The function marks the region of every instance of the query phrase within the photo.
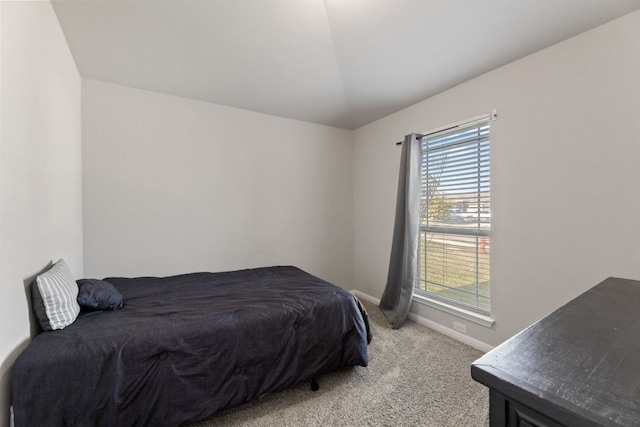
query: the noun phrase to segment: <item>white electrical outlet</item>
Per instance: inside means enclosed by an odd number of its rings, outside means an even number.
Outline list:
[[[466,325],[462,323],[455,321],[453,323],[453,329],[461,333],[466,334]]]

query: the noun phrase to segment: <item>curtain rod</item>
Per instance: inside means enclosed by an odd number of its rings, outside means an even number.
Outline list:
[[[460,127],[469,125],[486,120],[490,119],[493,121],[497,120],[497,110],[493,109],[491,113],[488,113],[465,120],[461,121],[449,126],[441,128],[437,128],[433,130],[426,132],[423,134],[418,134],[421,138],[454,129]],[[403,141],[394,143],[396,145],[402,145]]]

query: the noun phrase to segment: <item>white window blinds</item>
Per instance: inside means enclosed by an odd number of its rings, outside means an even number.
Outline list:
[[[419,279],[416,285],[416,293],[486,314],[490,311],[490,238],[491,222],[490,189],[490,134],[489,117],[422,137],[421,189],[421,215],[419,249]]]

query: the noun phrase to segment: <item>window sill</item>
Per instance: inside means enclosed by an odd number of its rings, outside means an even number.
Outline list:
[[[495,320],[489,316],[484,315],[439,301],[422,296],[414,294],[412,301],[428,306],[477,324],[485,327],[490,328],[495,324]]]

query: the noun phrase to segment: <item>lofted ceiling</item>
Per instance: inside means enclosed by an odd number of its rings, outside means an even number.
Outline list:
[[[479,75],[640,8],[640,0],[200,0],[144,1],[84,0],[52,0],[54,8],[82,77],[295,119],[349,129],[355,129]]]

